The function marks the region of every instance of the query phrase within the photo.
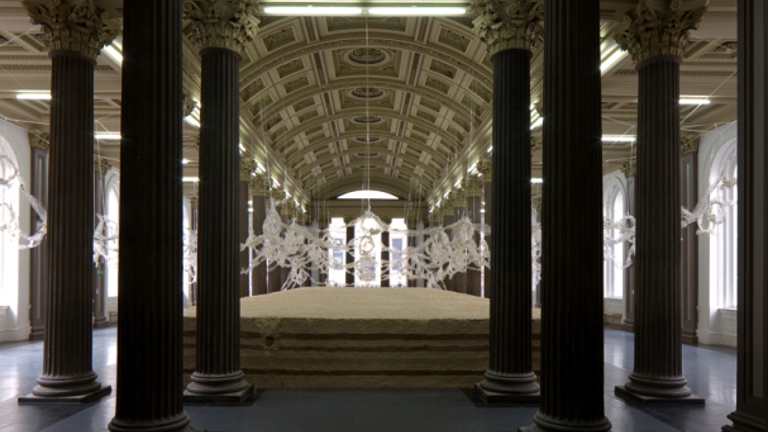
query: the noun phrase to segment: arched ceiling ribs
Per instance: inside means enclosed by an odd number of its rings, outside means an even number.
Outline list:
[[[465,107],[443,94],[428,87],[421,86],[405,85],[400,80],[392,78],[373,77],[368,81],[362,80],[358,76],[337,81],[330,85],[318,86],[311,86],[298,91],[286,98],[281,98],[276,102],[263,108],[263,112],[269,114],[262,116],[263,120],[269,119],[279,112],[283,112],[290,107],[306,99],[321,95],[326,92],[351,90],[362,87],[375,87],[390,91],[408,93],[425,98],[447,108],[451,112],[460,115],[463,121],[469,122],[472,115],[471,109]],[[465,91],[465,95],[470,98],[477,107],[483,111],[483,117],[489,115],[491,109],[490,104],[484,101],[471,91]],[[247,109],[254,105],[248,104],[243,107]],[[256,103],[255,99],[250,100]]]
[[[440,175],[441,168],[439,167],[425,165],[415,158],[409,157],[401,153],[395,153],[388,150],[373,150],[370,152],[378,155],[370,158],[357,155],[364,152],[359,149],[345,151],[342,153],[330,153],[318,158],[312,162],[312,166],[324,166],[336,159],[346,156],[350,157],[350,165],[354,166],[366,164],[379,165],[401,170],[401,167],[393,167],[385,162],[384,156],[389,156],[402,159],[408,163],[422,169],[421,177],[425,178],[425,181],[430,183]],[[301,171],[294,167],[295,172],[303,172],[307,175],[300,175],[305,184],[308,178],[314,177],[309,170],[311,167],[307,166],[308,169]]]
[[[439,127],[434,124],[416,116],[402,115],[399,113],[384,109],[367,109],[365,107],[338,111],[335,120],[346,118],[352,118],[365,115],[369,115],[403,121],[407,124],[411,124],[422,128],[441,139],[436,144],[436,150],[441,158],[453,154],[461,149],[464,145],[467,133],[462,129],[462,135],[461,139],[452,135],[446,130]],[[327,118],[318,117],[308,121],[278,137],[278,143],[273,143],[273,145],[283,142],[293,142],[294,138],[312,128],[330,122]],[[408,139],[406,137],[397,139]],[[272,129],[279,129],[279,126]],[[373,134],[375,129],[371,129]]]
[[[320,42],[304,45],[296,44],[280,49],[240,71],[242,89],[246,87],[259,78],[267,71],[274,69],[285,63],[307,56],[333,49],[356,47],[369,47],[398,49],[417,53],[435,58],[451,65],[475,79],[488,88],[492,88],[492,71],[476,63],[470,59],[442,46],[415,42],[411,39],[405,36],[375,32],[367,39],[363,37],[352,37],[348,34],[331,35],[325,38]],[[254,98],[258,100],[261,96],[260,92],[243,102],[250,104]]]
[[[365,132],[351,131],[338,136],[326,137],[320,140],[314,141],[306,147],[300,150],[294,151],[290,149],[287,153],[291,156],[287,159],[288,166],[294,166],[300,163],[308,153],[327,149],[328,144],[338,141],[345,140],[353,140]],[[440,162],[444,155],[431,148],[406,137],[401,137],[389,131],[374,131],[376,136],[382,138],[382,140],[391,140],[404,142],[410,147],[430,155],[432,161]],[[399,154],[398,157],[402,157],[408,159],[404,154]],[[367,144],[360,143],[361,147]]]

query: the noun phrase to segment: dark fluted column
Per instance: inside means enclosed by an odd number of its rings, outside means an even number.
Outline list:
[[[466,214],[472,222],[479,225],[481,221],[483,182],[481,177],[471,177],[467,183],[467,201]],[[471,295],[482,296],[481,288],[482,272],[478,269],[468,269],[467,274],[466,292]],[[475,243],[479,245],[480,235],[475,233]]]
[[[268,205],[269,183],[269,178],[262,174],[258,174],[251,180],[250,187],[251,195],[253,202],[252,206],[253,210],[252,216],[253,222],[253,230],[255,235],[263,235],[263,225],[265,220]],[[266,263],[261,263],[253,269],[251,277],[254,295],[265,294],[268,292],[267,271],[267,267]]]
[[[703,403],[702,399],[692,396],[682,372],[680,263],[681,243],[680,208],[679,71],[685,41],[679,46],[668,41],[683,38],[687,41],[687,31],[695,27],[704,12],[704,8],[686,12],[672,9],[667,4],[659,10],[651,10],[646,3],[641,3],[631,16],[629,29],[617,36],[617,41],[632,54],[638,74],[638,110],[636,212],[636,254],[634,262],[637,279],[635,313],[635,355],[634,370],[625,386],[616,386],[616,395],[637,402],[655,401]],[[677,35],[668,36],[671,23],[675,23]]]
[[[109,426],[110,431],[185,431],[190,421],[182,406],[182,310],[183,306],[182,277],[182,178],[181,8],[180,1],[131,0],[124,5],[124,50],[122,116],[119,290],[118,356],[116,413]]]
[[[198,232],[198,287],[196,353],[196,368],[184,393],[184,400],[200,402],[239,403],[253,393],[253,386],[244,380],[244,374],[240,368],[240,207],[248,204],[240,199],[240,183],[239,132],[240,110],[239,88],[240,42],[251,39],[256,30],[249,20],[254,10],[253,3],[246,0],[242,10],[230,9],[230,2],[188,1],[183,2],[184,16],[193,22],[195,41],[200,46],[201,66],[200,191],[200,220]]]
[[[45,326],[49,267],[47,263],[48,257],[48,241],[45,237],[38,247],[29,250],[30,258],[30,332],[29,339],[34,340],[40,340],[44,338],[45,332]],[[48,208],[48,182],[50,139],[48,134],[41,131],[29,131],[29,138],[31,153],[31,169],[32,177],[29,191],[33,196],[37,197],[44,208]],[[40,219],[36,212],[31,212],[30,227],[37,227]]]
[[[381,241],[382,245],[381,256],[381,262],[384,263],[381,268],[382,269],[381,280],[381,287],[390,287],[390,283],[389,279],[391,266],[391,262],[389,264],[390,256],[388,249],[386,249],[390,247],[390,235],[389,231],[385,231],[381,233]]]
[[[347,229],[347,236],[346,234],[347,243],[350,247],[346,255],[346,261],[345,265],[349,266],[355,262],[355,249],[352,245],[356,244],[352,241],[355,239],[355,227],[350,225]],[[347,272],[345,276],[345,284],[348,286],[354,286],[357,273],[356,269],[353,267],[347,267]]]
[[[93,267],[93,327],[98,328],[108,326],[109,322],[106,317],[105,311],[106,307],[106,285],[105,270],[107,263],[103,258],[99,257],[100,264],[98,268]],[[105,184],[105,176],[110,167],[106,160],[100,159],[94,166],[94,212],[99,215],[106,216],[106,208],[105,201],[106,197]],[[98,224],[98,219],[94,221]]]
[[[476,21],[477,28],[490,30],[484,35],[494,67],[494,88],[493,113],[494,117],[492,166],[495,174],[492,192],[494,225],[492,229],[491,271],[494,288],[490,297],[490,346],[489,367],[482,382],[476,384],[476,392],[487,404],[499,401],[522,401],[539,402],[539,386],[532,371],[531,284],[531,234],[530,211],[531,194],[530,131],[530,68],[531,50],[540,43],[542,37],[543,5],[540,1],[520,2],[518,9],[501,15],[501,27],[496,24],[498,14],[493,6],[486,9],[482,21]]]
[[[252,177],[256,169],[256,163],[251,157],[245,157],[240,160],[240,170],[239,175],[240,179],[239,194],[238,202],[240,202],[238,242],[243,243],[249,234],[249,201],[253,202],[250,190],[250,184]],[[249,274],[241,272],[240,276],[239,293],[240,297],[248,297],[251,293],[249,278]],[[246,249],[239,252],[239,267],[241,270],[249,267],[249,251]]]
[[[520,429],[526,431],[608,431],[612,427],[604,414],[603,357],[603,292],[602,287],[603,269],[602,184],[599,6],[598,0],[547,0],[545,4],[544,75],[544,147],[542,225],[542,306],[541,405],[530,428]],[[500,166],[494,166],[495,190],[499,185]],[[524,159],[530,159],[529,144]],[[502,205],[497,198],[493,205]]]
[[[722,427],[723,432],[768,432],[768,417],[765,409],[768,404],[768,344],[768,326],[765,321],[768,314],[768,282],[764,264],[768,251],[768,236],[765,228],[768,224],[768,216],[765,211],[768,197],[768,186],[765,168],[768,164],[768,155],[765,150],[765,138],[768,131],[768,103],[762,95],[768,86],[768,65],[765,60],[768,44],[764,31],[768,26],[768,4],[760,0],[738,0],[738,39],[739,43],[738,84],[738,212],[738,365],[736,403],[736,410],[727,416],[734,424]]]
[[[102,386],[92,368],[93,225],[93,104],[95,59],[104,43],[110,42],[115,36],[120,24],[102,18],[103,11],[98,10],[89,2],[72,7],[46,2],[25,4],[34,24],[40,24],[52,58],[50,125],[50,150],[48,225],[48,264],[50,269],[47,291],[47,305],[43,355],[43,369],[30,395],[19,398],[20,402],[90,401],[111,392],[111,386]],[[94,25],[84,33],[79,22],[85,18]]]
[[[493,209],[492,184],[492,165],[490,160],[483,159],[478,162],[477,166],[478,172],[482,175],[483,181],[483,195],[484,203],[483,207],[485,211],[483,214],[485,224],[493,231],[493,217],[492,213]],[[492,279],[492,274],[489,268],[485,268],[483,272],[483,297],[490,298],[493,287]],[[489,250],[492,246],[493,241],[492,236],[487,236],[486,240]]]

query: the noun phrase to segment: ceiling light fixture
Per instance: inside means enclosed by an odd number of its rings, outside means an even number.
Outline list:
[[[16,99],[27,100],[49,100],[52,98],[50,92],[46,90],[32,90],[30,91],[23,91],[16,94]]]
[[[94,138],[98,140],[119,140],[121,139],[121,135],[119,133],[103,132],[97,132],[94,134]]]
[[[465,15],[467,12],[465,7],[428,7],[404,6],[402,7],[372,7],[368,8],[368,13],[372,15],[383,16],[428,16],[433,17],[456,16]]]
[[[266,15],[289,16],[341,16],[360,15],[363,13],[363,9],[359,7],[345,6],[315,6],[310,5],[306,6],[264,6],[264,12]]]
[[[121,44],[115,40],[113,43],[103,48],[102,52],[119,66],[122,66],[123,62],[123,55],[121,54],[122,48]]]
[[[679,99],[679,105],[709,105],[711,102],[708,97],[696,96],[684,96]]]
[[[182,177],[182,182],[189,183],[199,183],[199,177],[191,176],[193,177]]]
[[[604,142],[635,142],[636,140],[636,136],[630,135],[603,135],[600,139]]]

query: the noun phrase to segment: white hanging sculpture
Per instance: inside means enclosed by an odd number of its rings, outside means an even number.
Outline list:
[[[94,231],[93,242],[93,260],[97,269],[101,262],[101,257],[105,263],[110,261],[118,249],[119,228],[116,222],[109,219],[104,215],[96,214],[99,221]]]
[[[47,232],[47,215],[45,210],[38,200],[27,192],[25,185],[20,176],[18,169],[9,157],[0,154],[0,162],[9,167],[11,172],[0,178],[0,188],[13,192],[17,187],[19,191],[38,216],[39,220],[35,232],[31,235],[26,234],[20,227],[18,211],[11,204],[6,202],[0,203],[0,231],[6,231],[10,233],[12,238],[18,238],[19,243],[18,249],[27,249],[39,246]]]

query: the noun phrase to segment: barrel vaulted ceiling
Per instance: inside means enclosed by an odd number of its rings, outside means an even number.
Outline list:
[[[492,66],[483,43],[474,33],[470,14],[454,18],[411,17],[291,17],[259,16],[258,36],[243,48],[240,75],[241,101],[241,139],[245,157],[253,157],[271,176],[274,184],[302,203],[333,198],[343,193],[368,187],[388,192],[404,199],[435,202],[461,180],[474,173],[475,162],[487,156],[491,143],[492,113]],[[681,105],[682,146],[694,142],[701,133],[736,119],[736,1],[713,0],[698,30],[692,33],[681,71],[681,95],[710,97],[710,105]],[[16,99],[19,90],[49,90],[51,65],[38,33],[18,1],[0,1],[0,116],[32,130],[48,131],[49,101]],[[631,59],[627,55],[602,72],[603,134],[635,135],[637,107],[637,76]],[[98,59],[95,77],[95,130],[117,132],[120,128],[121,64],[103,53]],[[637,5],[637,1],[601,1],[602,60],[607,60],[618,50],[614,38],[625,14]],[[198,50],[187,37],[192,28],[186,24],[183,53],[183,84],[190,108],[199,103],[200,69]],[[619,169],[632,155],[634,143],[606,141],[604,145],[604,173]],[[539,48],[531,61],[531,110],[542,114],[543,52]],[[197,128],[185,122],[185,176],[197,176]],[[119,141],[99,140],[95,151],[119,167]],[[532,159],[534,176],[541,175],[541,126],[533,129]],[[187,194],[194,193],[194,184],[187,184]]]

